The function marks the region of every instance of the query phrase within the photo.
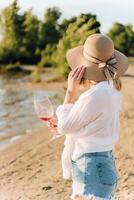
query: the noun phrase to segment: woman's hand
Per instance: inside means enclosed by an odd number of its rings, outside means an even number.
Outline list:
[[[64,100],[64,104],[70,103],[74,103],[79,89],[80,82],[85,72],[85,70],[86,68],[82,66],[80,67],[78,67],[73,70],[69,73],[68,80],[68,87],[66,93],[65,99]]]
[[[54,117],[52,118],[50,118],[52,119],[48,121],[48,127],[55,128],[57,127],[57,123]]]
[[[51,133],[52,131],[53,136],[50,141],[51,141],[62,136],[60,133],[58,133],[57,123],[55,119],[56,118],[52,118],[50,122],[49,120],[48,126],[48,130],[49,129]]]
[[[48,129],[52,132],[56,132],[57,130],[57,123],[55,119],[53,117],[48,123]]]
[[[74,92],[78,91],[80,83],[81,80],[84,74],[86,68],[83,66],[79,66],[81,67],[77,67],[69,73],[68,80],[68,91],[76,93]]]

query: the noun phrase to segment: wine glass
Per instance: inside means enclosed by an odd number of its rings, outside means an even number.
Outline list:
[[[34,105],[35,111],[40,120],[41,120],[47,123],[47,125],[51,124],[53,120],[54,114],[54,109],[52,104],[49,98],[49,97],[42,93],[35,93],[34,96]],[[62,136],[62,135],[56,132],[55,132],[52,138],[50,139],[53,140]],[[57,124],[54,124],[54,128],[58,127],[57,126]]]

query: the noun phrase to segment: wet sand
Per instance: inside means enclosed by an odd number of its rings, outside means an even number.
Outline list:
[[[71,193],[71,181],[66,181],[62,179],[61,164],[60,158],[63,147],[64,136],[61,138],[52,142],[48,141],[51,137],[51,133],[45,127],[38,130],[38,131],[28,135],[23,140],[16,144],[0,152],[0,200],[68,200]],[[119,178],[118,192],[117,190],[116,200],[134,200],[134,150],[133,146],[134,142],[134,80],[133,73],[134,75],[134,68],[130,68],[128,76],[122,78],[123,82],[123,95],[124,93],[123,109],[121,115],[121,129],[120,140],[116,146],[115,151],[116,161],[120,179]],[[64,92],[66,87],[66,82],[54,82],[56,83],[33,84],[27,83],[23,84],[19,84],[19,87],[28,87],[40,89],[51,89],[58,88],[62,92]]]

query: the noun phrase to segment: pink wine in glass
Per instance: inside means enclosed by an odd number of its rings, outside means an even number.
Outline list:
[[[50,122],[52,118],[50,117],[40,117],[41,120],[46,122]]]
[[[56,124],[54,119],[53,118],[54,113],[54,109],[52,104],[48,97],[48,96],[44,95],[46,94],[41,93],[38,93],[34,94],[34,104],[35,110],[40,120],[45,121],[43,122],[47,122],[47,125],[52,128],[56,128],[53,130],[54,134],[52,138],[49,140],[51,141],[62,136],[62,135],[57,132],[57,124]]]

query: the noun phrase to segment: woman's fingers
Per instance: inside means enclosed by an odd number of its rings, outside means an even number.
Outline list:
[[[81,81],[81,79],[83,76],[85,71],[85,67],[83,66],[79,68],[76,72],[73,77],[75,79],[73,80]]]
[[[49,126],[52,127],[57,127],[57,123],[51,122],[49,122]]]
[[[76,78],[79,74],[83,67],[84,66],[78,66],[80,67],[76,67],[73,72],[72,74],[72,78]]]
[[[84,66],[78,75],[76,79],[79,81],[81,81],[82,78],[85,72],[85,68],[86,69]]]
[[[76,67],[75,69],[70,72],[70,73],[72,79],[73,77],[80,67]]]
[[[57,126],[56,120],[53,118],[48,122],[48,126],[52,128],[56,128]]]

